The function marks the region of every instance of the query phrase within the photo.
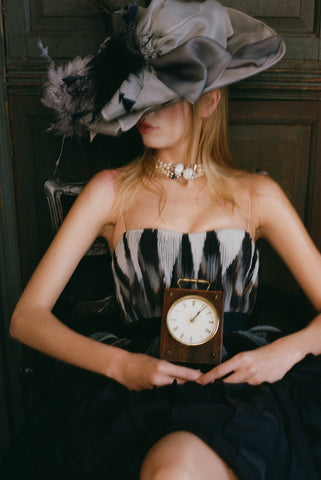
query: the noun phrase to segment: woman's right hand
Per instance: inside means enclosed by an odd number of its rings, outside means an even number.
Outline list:
[[[181,366],[143,354],[133,353],[123,351],[115,368],[112,377],[117,381],[126,387],[131,390],[137,390],[150,389],[156,386],[164,386],[172,383],[176,380],[180,384],[190,381],[195,381],[202,375],[201,371]]]

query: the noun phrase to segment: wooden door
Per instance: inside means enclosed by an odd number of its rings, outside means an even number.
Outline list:
[[[47,65],[39,56],[38,37],[48,47],[50,55],[60,61],[79,55],[94,54],[106,34],[106,25],[102,17],[83,0],[1,0],[0,86],[0,135],[0,260],[1,264],[0,291],[1,313],[0,338],[0,389],[5,392],[0,414],[2,446],[21,423],[18,374],[19,348],[8,336],[9,318],[21,288],[27,281],[48,244],[52,235],[47,206],[43,194],[43,183],[51,175],[61,147],[61,139],[45,132],[50,124],[48,113],[40,103],[41,88]],[[321,181],[321,118],[320,103],[321,87],[320,0],[271,0],[267,2],[252,0],[222,0],[223,5],[242,10],[271,24],[285,37],[287,52],[285,59],[273,69],[241,83],[231,88],[230,141],[237,165],[243,168],[259,168],[267,170],[286,190],[319,248],[321,248],[321,190],[319,186]],[[85,180],[115,157],[124,144],[123,140],[100,139],[96,144],[89,145],[88,141],[67,141],[58,173],[65,179]],[[300,292],[291,276],[267,246],[262,246],[263,283],[291,295],[299,296]],[[121,150],[123,156],[130,155],[131,148]],[[137,145],[136,138],[130,138],[129,145]],[[274,278],[276,269],[278,273],[276,284]]]

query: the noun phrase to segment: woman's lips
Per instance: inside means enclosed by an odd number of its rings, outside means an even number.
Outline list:
[[[153,132],[157,127],[144,121],[142,121],[138,123],[138,129],[141,134],[145,134]]]

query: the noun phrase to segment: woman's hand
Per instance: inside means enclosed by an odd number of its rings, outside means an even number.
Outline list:
[[[257,385],[266,382],[273,383],[283,378],[286,373],[292,368],[292,366],[303,358],[298,347],[295,335],[290,335],[287,337],[283,337],[268,345],[249,351],[241,352],[230,359],[219,365],[200,377],[197,382],[205,385],[219,379],[223,379],[224,383],[248,383],[252,385]]]
[[[112,375],[114,379],[126,387],[131,390],[137,390],[150,389],[156,386],[162,386],[170,384],[175,380],[180,384],[190,381],[196,381],[201,375],[201,371],[173,364],[164,360],[157,359],[144,354],[132,353],[123,351],[115,369]]]

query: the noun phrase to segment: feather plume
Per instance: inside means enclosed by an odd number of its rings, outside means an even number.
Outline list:
[[[145,66],[146,62],[139,45],[135,30],[138,7],[133,4],[124,9],[122,15],[115,14],[118,20],[117,25],[117,32],[113,36],[106,39],[100,47],[96,56],[78,57],[64,66],[56,66],[49,56],[47,47],[45,48],[40,41],[38,42],[42,56],[47,58],[50,62],[48,73],[48,80],[44,87],[42,102],[45,106],[53,110],[55,121],[49,129],[69,137],[74,134],[81,135],[86,131],[84,124],[90,124],[99,118],[101,110],[112,97],[120,86],[130,73],[135,73]],[[122,101],[126,110],[130,111],[135,102],[124,98]]]
[[[53,110],[56,122],[49,128],[59,134],[70,136],[74,134],[83,135],[84,129],[81,119],[93,111],[93,100],[90,83],[88,79],[88,64],[92,57],[86,57],[84,58],[78,57],[71,61],[65,65],[56,67],[54,62],[52,61],[49,67],[48,74],[48,80],[44,87],[42,102],[45,106]]]
[[[48,52],[48,47],[44,47],[42,42],[40,38],[39,37],[37,44],[38,42],[38,46],[41,51],[41,56],[42,58],[46,58],[49,62],[52,62],[52,60],[49,55]]]

